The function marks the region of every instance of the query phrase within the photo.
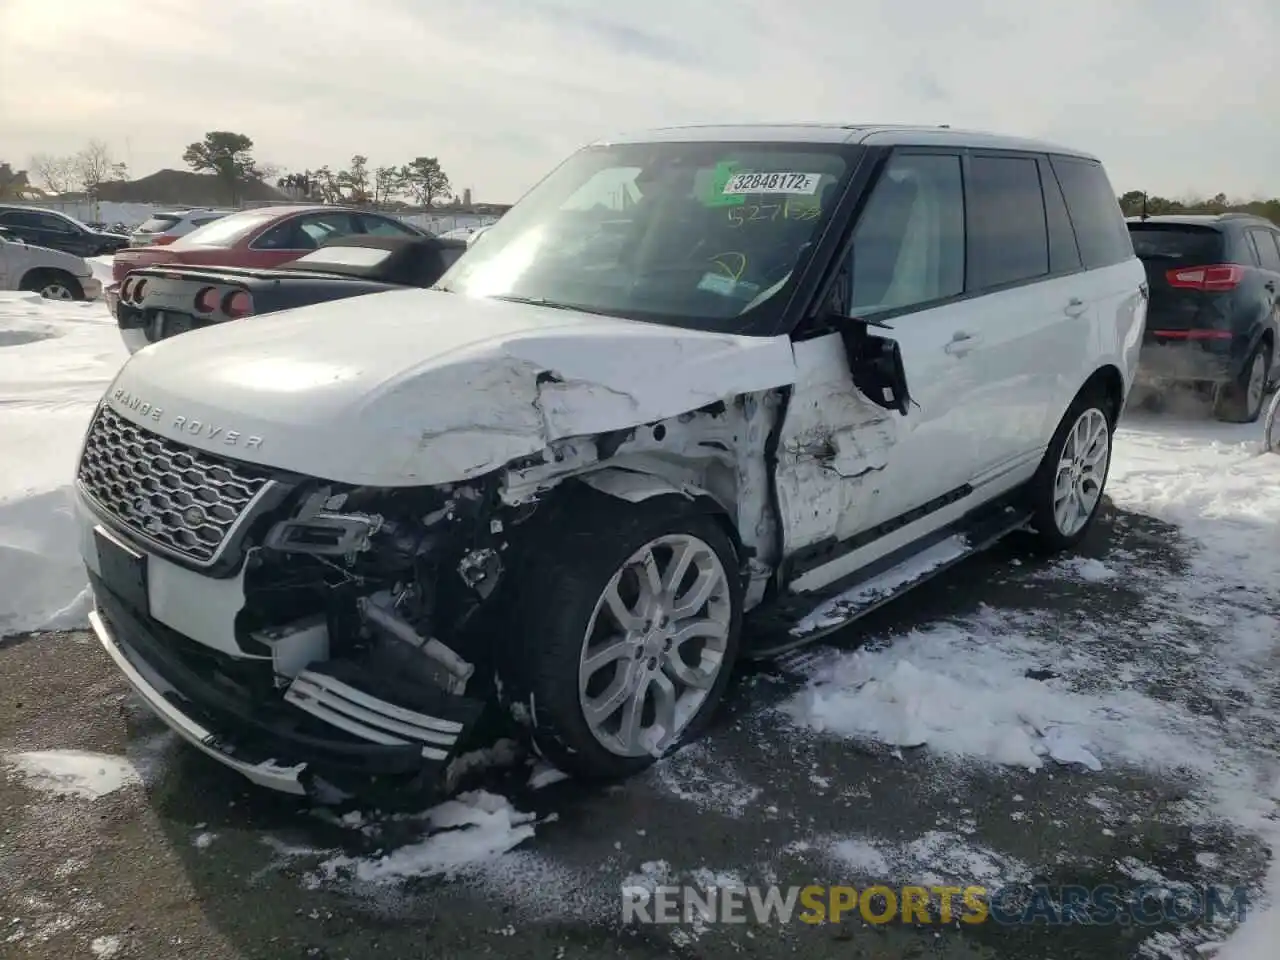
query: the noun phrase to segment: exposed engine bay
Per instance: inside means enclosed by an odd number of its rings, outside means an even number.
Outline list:
[[[557,488],[575,482],[612,497],[635,502],[660,494],[676,494],[737,518],[745,561],[741,571],[750,605],[760,603],[775,569],[780,539],[765,457],[781,396],[771,392],[718,404],[670,420],[584,440],[566,441],[478,480],[430,488],[384,489],[309,481],[289,499],[295,505],[287,518],[265,517],[254,526],[245,547],[244,606],[236,621],[237,642],[252,659],[271,662],[276,691],[284,690],[286,702],[333,723],[332,705],[309,695],[308,668],[331,660],[351,663],[381,678],[399,678],[419,688],[426,684],[454,696],[489,699],[496,642],[510,623],[509,574],[537,552],[541,534],[568,492]]]

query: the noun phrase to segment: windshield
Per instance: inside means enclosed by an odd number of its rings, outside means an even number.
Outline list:
[[[856,149],[840,144],[785,143],[643,143],[584,148],[565,162],[485,232],[484,242],[473,245],[436,287],[463,295],[529,301],[633,319],[738,334],[768,328],[790,295],[790,284],[840,193]]]
[[[201,227],[178,239],[173,245],[173,249],[183,249],[195,246],[202,247],[230,247],[259,227],[264,225],[279,216],[278,212],[245,212],[227,216]]]

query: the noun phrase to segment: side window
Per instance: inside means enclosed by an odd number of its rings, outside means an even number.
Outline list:
[[[353,216],[344,212],[326,213],[292,217],[270,229],[254,242],[253,246],[258,249],[276,250],[317,249],[325,239],[357,233]]]
[[[72,224],[60,217],[49,214],[36,214],[34,226],[49,232],[63,234],[71,234],[77,232]]]
[[[1038,164],[1034,158],[975,156],[971,159],[966,186],[968,265],[966,289],[971,292],[1046,276],[1049,271],[1049,248],[1044,198],[1041,191]]]
[[[252,246],[257,249],[270,250],[277,250],[300,249],[300,242],[298,235],[299,218],[290,218],[270,228],[252,242]]]
[[[361,218],[365,233],[372,236],[393,237],[411,237],[419,235],[414,231],[398,221],[387,218],[364,215]]]
[[[41,218],[36,214],[26,211],[10,211],[4,215],[4,222],[9,225],[17,228],[42,229]]]
[[[964,243],[964,198],[960,156],[956,155],[921,154],[894,154],[869,197],[852,237],[851,288],[847,313],[858,316],[880,311],[926,304],[960,294],[964,289],[965,252]]]
[[[299,230],[302,235],[303,245],[309,248],[318,246],[324,241],[332,238],[350,235],[359,232],[354,216],[347,213],[321,213],[300,217]]]
[[[1251,232],[1259,257],[1261,266],[1268,271],[1280,273],[1280,249],[1277,245],[1276,240],[1277,235],[1267,230],[1258,229]]]
[[[1052,157],[1050,163],[1063,192],[1077,239],[1084,267],[1093,269],[1120,263],[1134,256],[1133,248],[1119,203],[1104,169],[1097,162],[1076,158]]]
[[[1081,269],[1083,263],[1062,192],[1047,159],[1039,159],[1038,163],[1048,228],[1050,272],[1054,274],[1066,273]]]

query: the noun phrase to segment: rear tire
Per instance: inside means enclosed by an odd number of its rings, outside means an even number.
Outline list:
[[[587,490],[541,534],[545,537],[515,586],[517,595],[511,645],[497,665],[500,701],[529,730],[534,750],[568,773],[583,779],[615,779],[632,775],[705,730],[729,684],[740,644],[743,592],[735,547],[718,519],[678,496],[660,496],[635,505]]]
[[[1270,344],[1261,340],[1249,355],[1237,380],[1218,387],[1214,399],[1214,417],[1222,422],[1235,423],[1252,423],[1258,420],[1263,410],[1271,364],[1272,350]]]
[[[1115,405],[1102,389],[1092,387],[1078,395],[1064,416],[1050,442],[1040,466],[1031,483],[1030,500],[1033,513],[1032,522],[1037,544],[1045,552],[1056,552],[1072,548],[1082,540],[1096,520],[1109,471],[1116,418]]]
[[[29,292],[37,292],[47,299],[66,301],[83,301],[85,297],[83,288],[78,279],[68,273],[58,270],[36,270],[23,279],[19,289]]]

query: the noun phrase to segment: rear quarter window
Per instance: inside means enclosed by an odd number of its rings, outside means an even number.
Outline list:
[[[1101,164],[1094,161],[1071,157],[1055,156],[1050,159],[1052,169],[1061,187],[1076,236],[1083,264],[1086,268],[1095,269],[1120,263],[1134,256],[1134,248],[1114,190]]]
[[[178,223],[181,218],[177,216],[156,215],[148,219],[137,228],[137,231],[143,233],[157,233],[165,231]]]
[[[1185,263],[1213,264],[1221,261],[1225,239],[1217,229],[1178,224],[1137,223],[1128,225],[1134,251],[1139,258],[1173,260]]]
[[[1267,230],[1258,230],[1249,231],[1257,249],[1260,265],[1265,269],[1272,272],[1280,272],[1280,247],[1277,243],[1277,235]]]

